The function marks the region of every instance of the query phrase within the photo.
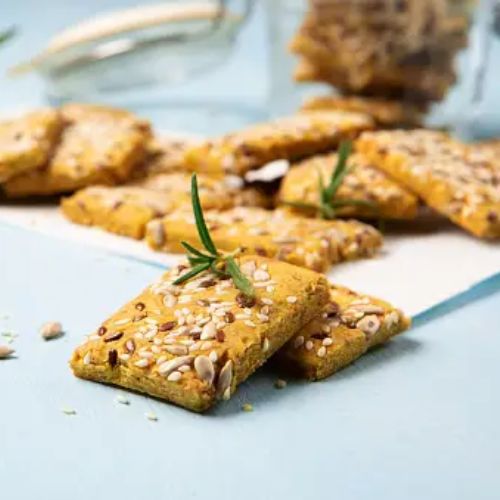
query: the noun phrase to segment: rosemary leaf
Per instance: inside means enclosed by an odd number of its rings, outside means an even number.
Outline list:
[[[250,297],[254,297],[255,291],[251,283],[248,279],[242,272],[233,257],[228,257],[225,259],[226,263],[226,269],[228,273],[232,278],[234,284],[245,296]]]
[[[211,238],[210,234],[206,225],[200,201],[199,196],[196,174],[193,174],[191,184],[192,204],[197,228],[200,239],[203,245],[210,254],[214,256],[218,255],[217,250]]]
[[[345,177],[348,172],[347,161],[351,153],[351,142],[345,141],[340,144],[337,164],[332,174],[331,180],[329,186],[323,190],[325,201],[331,201],[334,197]]]
[[[183,283],[194,277],[199,274],[209,269],[211,265],[211,262],[206,262],[196,266],[173,282],[174,285],[178,285]]]
[[[188,243],[182,240],[181,244],[188,252],[198,257],[205,259],[210,259],[214,257],[205,254],[201,252]]]

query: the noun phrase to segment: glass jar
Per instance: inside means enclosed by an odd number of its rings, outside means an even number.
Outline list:
[[[107,12],[107,0],[102,1],[102,12],[61,32],[50,41],[45,50],[28,63],[14,69],[18,72],[33,68],[43,77],[48,98],[55,105],[69,101],[85,101],[125,107],[148,117],[160,128],[199,133],[222,133],[262,118],[265,111],[261,103],[248,97],[251,93],[250,82],[246,85],[244,80],[232,86],[226,70],[233,62],[235,43],[251,10],[252,0],[167,1],[160,4],[140,5],[123,9],[116,9],[116,1],[111,2],[114,10]],[[125,7],[131,2],[123,1]]]
[[[495,36],[494,9],[500,10],[497,0],[267,0],[271,48],[271,70],[272,76],[270,106],[274,115],[292,112],[311,96],[337,95],[346,97],[395,102],[415,111],[427,126],[450,128],[466,139],[500,135],[500,111],[498,90],[499,68],[492,62],[500,57],[500,46]]]

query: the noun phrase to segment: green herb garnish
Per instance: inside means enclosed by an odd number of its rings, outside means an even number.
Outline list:
[[[237,263],[234,257],[239,253],[239,250],[229,254],[225,254],[218,251],[212,239],[205,221],[199,197],[198,187],[196,174],[193,174],[191,182],[191,190],[192,204],[195,221],[199,237],[205,251],[198,250],[190,244],[186,242],[181,242],[182,246],[186,249],[188,260],[192,267],[189,271],[177,279],[174,283],[176,285],[183,283],[203,272],[210,270],[221,277],[232,278],[234,284],[246,297],[253,297],[255,293],[252,284],[242,272]]]
[[[336,217],[338,210],[350,206],[361,206],[373,208],[373,204],[367,200],[347,199],[336,199],[337,193],[345,177],[349,171],[347,163],[349,157],[351,153],[352,147],[350,142],[343,142],[340,144],[337,164],[332,173],[329,184],[325,186],[324,180],[320,170],[318,173],[319,205],[300,202],[282,202],[286,205],[303,210],[313,210],[317,213],[324,219],[330,220]]]
[[[0,32],[0,45],[6,42],[12,38],[14,37],[17,32],[17,28],[13,26],[8,29],[4,31]]]

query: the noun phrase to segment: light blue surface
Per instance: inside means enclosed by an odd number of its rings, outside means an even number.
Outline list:
[[[108,315],[160,274],[157,268],[7,226],[0,226],[0,308],[11,317],[1,320],[1,329],[12,329],[20,335],[14,343],[18,358],[0,362],[0,471],[1,497],[10,500],[46,499],[55,500],[121,499],[132,500],[143,498],[231,500],[280,499],[416,499],[485,500],[498,498],[500,450],[499,410],[500,294],[498,283],[482,299],[429,322],[419,321],[422,325],[383,348],[376,350],[333,378],[317,384],[290,383],[282,392],[272,388],[276,376],[271,367],[259,372],[240,388],[233,400],[206,416],[199,416],[142,396],[130,394],[131,406],[123,406],[114,401],[120,390],[74,379],[66,363],[74,347]],[[61,320],[67,332],[64,338],[50,342],[41,341],[37,330],[47,320]],[[250,401],[256,409],[253,413],[242,412],[239,405]],[[143,414],[154,410],[160,421],[150,423]],[[77,410],[77,416],[67,416],[60,411],[66,406]]]
[[[241,500],[280,499],[399,500],[404,499],[483,500],[499,498],[500,431],[499,425],[500,283],[497,278],[460,298],[418,318],[417,326],[405,336],[368,355],[332,379],[314,385],[293,383],[281,392],[272,387],[276,376],[269,367],[245,382],[233,400],[203,418],[140,395],[131,395],[129,407],[114,402],[119,390],[77,380],[70,373],[66,362],[76,344],[108,315],[160,274],[158,268],[0,225],[0,313],[10,314],[10,318],[0,320],[0,330],[13,329],[20,335],[14,343],[18,358],[0,362],[0,499],[10,500],[167,499]],[[35,51],[54,31],[100,7],[126,4],[118,0],[72,2],[35,0],[23,2],[0,1],[1,23],[19,23],[23,34],[0,54],[0,71]],[[262,19],[249,25],[231,68],[242,79],[251,79],[255,100],[264,99],[266,79],[260,77],[267,63],[257,36],[263,34]],[[0,110],[39,105],[43,100],[41,83],[33,77],[17,81],[0,80]],[[39,339],[38,327],[47,320],[60,320],[68,331],[64,338],[48,343]],[[256,407],[253,413],[242,413],[239,405],[249,401]],[[73,418],[60,412],[65,405],[79,412]],[[160,421],[149,422],[143,414],[154,410]],[[500,94],[491,91],[490,110]],[[490,78],[491,90],[498,90],[497,80]]]

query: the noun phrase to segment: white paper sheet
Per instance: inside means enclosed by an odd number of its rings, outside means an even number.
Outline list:
[[[383,251],[377,258],[341,264],[333,268],[329,275],[336,282],[360,291],[378,296],[392,302],[402,308],[409,314],[416,315],[466,290],[472,286],[500,272],[500,244],[484,242],[471,237],[444,221],[406,223],[405,232],[392,228],[386,237]],[[83,245],[99,247],[112,252],[160,264],[171,265],[179,260],[180,256],[153,252],[142,242],[110,234],[98,229],[79,226],[68,222],[60,213],[56,206],[34,206],[2,205],[0,209],[0,220],[64,239],[78,242]]]

